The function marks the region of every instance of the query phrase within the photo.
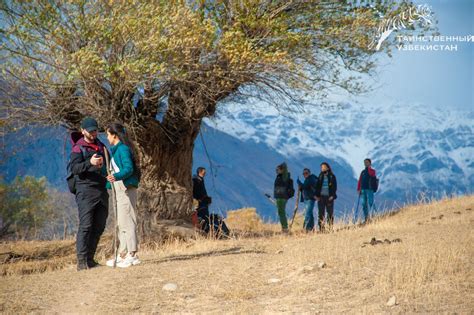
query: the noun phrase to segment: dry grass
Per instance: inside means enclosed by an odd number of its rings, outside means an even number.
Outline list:
[[[46,272],[20,276],[12,269],[0,280],[0,312],[13,313],[37,312],[124,313],[286,313],[447,313],[474,314],[473,234],[472,227],[474,220],[474,195],[461,198],[408,207],[393,216],[387,216],[361,228],[343,228],[341,222],[334,233],[320,234],[308,234],[297,232],[290,236],[278,235],[278,225],[264,225],[251,208],[230,213],[227,222],[230,228],[241,231],[236,238],[224,241],[197,239],[185,243],[171,240],[157,248],[143,249],[141,253],[142,265],[122,270],[103,267],[83,272],[76,272],[71,261],[66,260],[72,254],[70,242],[50,243],[47,251],[40,242],[5,244],[1,247],[17,253],[32,253],[31,248],[36,248],[36,255],[45,252],[55,252],[57,256],[65,255],[64,262],[53,260],[37,261],[47,266],[64,263],[65,269],[50,271],[56,267],[45,267]],[[160,289],[167,281],[178,284],[178,291],[166,293]],[[373,238],[393,240],[399,238],[401,242],[366,244]],[[396,296],[398,305],[391,307],[385,305],[390,296]],[[302,217],[297,217],[294,230],[301,229]],[[328,266],[322,269],[317,266],[322,260]],[[25,259],[14,264],[35,263]],[[268,283],[270,278],[278,278],[280,282]],[[253,238],[250,234],[261,236]]]
[[[12,275],[16,274],[21,275],[62,269],[67,268],[76,263],[75,244],[75,240],[70,239],[68,240],[42,241],[20,241],[0,243],[0,276]],[[102,237],[101,242],[98,248],[97,258],[103,260],[112,252],[112,236],[108,234]]]
[[[25,274],[48,271],[64,268],[65,266],[69,265],[75,261],[74,241],[69,240],[63,241],[52,241],[48,242],[42,241],[20,241],[0,244],[0,257],[1,261],[0,270],[0,275]]]

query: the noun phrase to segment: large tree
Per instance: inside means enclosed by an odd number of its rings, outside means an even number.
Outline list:
[[[29,0],[17,1],[3,0],[0,9],[1,15],[2,119],[18,128],[26,124],[62,125],[74,129],[85,115],[96,117],[102,126],[111,121],[122,121],[136,144],[142,175],[139,197],[140,232],[150,234],[159,219],[187,218],[192,210],[191,183],[192,152],[203,118],[213,116],[218,105],[225,104],[224,99],[238,94],[245,87],[279,106],[293,104],[282,99],[292,99],[292,91],[311,90],[323,94],[335,86],[356,94],[366,87],[359,74],[371,74],[375,68],[375,53],[388,53],[394,41],[387,40],[377,52],[369,47],[377,35],[377,29],[383,20],[414,6],[407,2],[378,0],[367,1],[313,0],[182,0],[178,1],[158,0],[113,1],[79,0]]]

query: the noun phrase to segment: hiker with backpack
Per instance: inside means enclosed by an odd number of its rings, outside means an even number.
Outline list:
[[[277,210],[281,225],[283,233],[288,233],[288,222],[286,214],[286,206],[288,199],[293,197],[295,193],[293,181],[290,174],[286,163],[283,163],[277,166],[276,171],[277,175],[274,184],[274,197],[276,202]]]
[[[137,190],[139,182],[140,173],[137,164],[136,151],[125,130],[124,126],[118,123],[112,123],[106,128],[107,138],[111,146],[110,175],[107,176],[107,188],[110,189],[114,186],[115,191],[119,245],[117,257],[107,261],[106,265],[112,267],[115,265],[122,268],[126,268],[140,263],[137,253],[138,247],[136,210],[137,198]]]
[[[303,171],[303,175],[305,179],[304,182],[301,182],[298,177],[297,182],[300,191],[302,191],[302,199],[305,205],[304,229],[308,232],[313,231],[315,223],[314,220],[314,212],[313,214],[315,204],[316,194],[316,187],[318,179],[307,167]]]
[[[331,229],[334,221],[334,203],[337,198],[337,182],[336,177],[333,173],[330,166],[326,161],[321,164],[321,171],[319,175],[315,193],[318,204],[318,221],[319,229],[322,233],[325,229],[325,215],[327,212],[327,221]]]
[[[364,223],[370,222],[370,212],[374,205],[374,194],[378,188],[378,180],[376,176],[376,171],[372,168],[372,164],[371,159],[367,158],[364,162],[365,169],[360,174],[357,186],[357,191],[360,197],[362,197],[362,207],[364,215]]]
[[[85,117],[81,124],[81,132],[71,132],[72,150],[67,168],[68,172],[67,180],[70,191],[75,194],[76,202],[78,206],[79,222],[76,241],[77,261],[77,270],[83,270],[95,267],[99,265],[94,258],[100,238],[105,228],[108,214],[108,194],[106,188],[106,166],[104,161],[106,146],[97,138],[98,132],[98,124],[96,120],[90,117]]]
[[[195,215],[196,216],[196,220],[195,224],[203,231],[207,234],[211,233],[215,233],[214,236],[219,237],[224,236],[228,236],[230,232],[222,217],[216,214],[209,214],[209,206],[212,202],[212,198],[208,194],[205,185],[204,178],[206,175],[206,169],[203,167],[198,167],[195,174],[192,179],[193,183],[193,199],[197,200],[197,207]]]

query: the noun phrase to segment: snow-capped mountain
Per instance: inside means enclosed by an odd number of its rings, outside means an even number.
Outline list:
[[[342,165],[348,165],[355,180],[363,167],[363,159],[367,157],[371,158],[381,180],[380,193],[384,198],[393,201],[405,202],[408,198],[413,200],[419,193],[424,192],[430,197],[445,194],[460,194],[472,192],[474,188],[474,112],[457,112],[417,105],[368,106],[345,104],[329,107],[310,106],[297,113],[280,113],[276,110],[262,104],[258,104],[249,108],[236,103],[230,103],[220,108],[217,119],[208,122],[212,127],[245,141],[253,141],[266,144],[285,157],[296,159],[316,157],[323,157],[336,161]],[[317,168],[319,164],[310,166]]]
[[[363,158],[371,157],[381,180],[380,191],[375,198],[379,209],[392,208],[394,202],[401,204],[412,201],[422,192],[426,192],[428,197],[454,193],[472,193],[474,189],[474,150],[473,113],[449,112],[438,109],[419,106],[365,106],[345,104],[334,107],[310,107],[299,113],[282,113],[261,104],[245,104],[228,103],[221,107],[216,118],[206,121],[201,130],[203,136],[197,138],[194,151],[194,169],[198,166],[205,166],[209,171],[206,180],[208,193],[214,198],[210,211],[224,213],[228,210],[254,206],[262,217],[276,219],[276,209],[265,197],[263,193],[272,193],[275,174],[275,166],[284,161],[288,163],[293,179],[299,178],[304,167],[309,167],[315,173],[319,173],[319,163],[326,161],[330,163],[338,179],[338,196],[335,209],[337,217],[352,211],[357,202],[356,180],[363,167]],[[68,136],[66,130],[55,128],[34,129],[34,137],[27,137],[18,144],[18,135],[6,138],[4,148],[10,153],[19,150],[15,155],[9,154],[0,166],[0,175],[11,181],[16,175],[46,176],[51,185],[62,190],[67,190],[65,178],[68,155]],[[290,212],[295,202],[294,197],[286,208]]]

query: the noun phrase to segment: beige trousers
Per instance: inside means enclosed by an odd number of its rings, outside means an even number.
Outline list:
[[[136,252],[138,243],[137,236],[136,204],[137,202],[137,189],[133,187],[126,188],[122,181],[116,181],[114,184],[116,194],[117,208],[118,236],[119,240],[119,246],[118,253]]]

